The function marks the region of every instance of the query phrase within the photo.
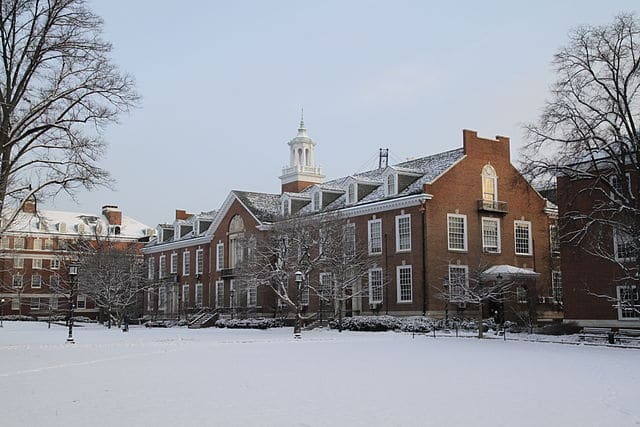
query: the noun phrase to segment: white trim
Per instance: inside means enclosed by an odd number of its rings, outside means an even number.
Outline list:
[[[632,257],[620,257],[618,254],[618,236],[620,232],[620,231],[614,228],[613,233],[613,247],[614,257],[616,261],[621,262],[631,262],[635,261],[635,257],[631,256]]]
[[[500,219],[491,217],[481,217],[481,233],[482,249],[484,253],[501,254],[501,232]],[[497,239],[497,247],[495,251],[491,250],[488,250],[489,246],[485,245],[485,221],[492,222],[496,224]]]
[[[216,283],[216,291],[215,300],[216,298],[215,306],[216,308],[220,308],[224,307],[224,281],[222,280],[218,280],[214,283]],[[221,290],[222,292],[219,291]]]
[[[382,268],[377,267],[368,269],[368,294],[369,304],[378,304],[383,302],[384,296],[383,288],[384,280],[384,273]],[[371,276],[373,271],[380,272],[380,300],[373,300],[373,292]]]
[[[196,275],[200,275],[204,274],[204,250],[200,248],[195,251],[195,254],[196,266],[195,273]],[[199,262],[199,256],[201,256],[201,262]]]
[[[182,255],[183,259],[182,268],[182,274],[183,276],[187,276],[191,275],[190,250],[185,250]],[[186,266],[189,265],[189,271],[186,271]]]
[[[447,235],[448,251],[463,252],[468,251],[468,234],[467,215],[463,214],[455,214],[447,213]],[[451,244],[450,233],[450,225],[449,218],[463,218],[463,248],[452,248]]]
[[[371,255],[381,255],[383,252],[383,243],[382,220],[381,218],[377,218],[368,221],[368,254]],[[380,243],[380,251],[378,252],[372,252],[372,240],[371,225],[374,223],[379,223],[380,225],[380,237],[379,235]]]
[[[396,279],[397,303],[413,303],[413,271],[411,265],[400,265],[396,267]],[[400,279],[401,275],[401,270],[405,270],[408,269],[410,273],[409,274],[410,283],[409,281],[411,297],[409,300],[403,300],[401,297],[401,283]]]
[[[223,242],[219,242],[216,246],[216,271],[220,271],[225,268],[224,267],[224,244]]]
[[[170,255],[170,274],[177,274],[178,270],[178,253],[173,251]],[[175,259],[175,264],[174,262]]]
[[[397,253],[402,252],[410,252],[412,249],[412,245],[411,238],[412,240],[411,229],[411,214],[403,214],[395,216],[395,229],[396,245],[395,245]],[[400,238],[400,221],[406,218],[408,221],[408,248],[400,248],[401,239]]]
[[[203,307],[204,299],[204,288],[202,283],[196,283],[195,285],[194,304],[197,308]]]
[[[515,255],[522,256],[533,256],[532,239],[532,225],[531,221],[515,220],[514,223],[514,251]],[[518,226],[526,226],[528,231],[528,253],[518,252],[517,238],[517,234],[516,229],[517,231]]]

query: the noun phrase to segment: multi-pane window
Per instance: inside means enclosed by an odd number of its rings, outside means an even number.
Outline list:
[[[33,249],[36,250],[41,250],[42,248],[42,240],[38,238],[37,238],[33,240]]]
[[[324,298],[328,298],[331,294],[332,288],[332,274],[329,272],[323,272],[319,274],[320,287],[319,292],[320,296]]]
[[[500,232],[499,219],[495,218],[482,218],[482,233],[483,251],[491,253],[500,253]]]
[[[381,268],[373,268],[369,270],[368,278],[369,284],[369,304],[380,303],[383,301],[383,272]]]
[[[255,307],[257,304],[257,287],[255,283],[252,283],[248,285],[247,292],[247,306],[250,307]],[[307,303],[308,305],[308,301],[307,299]]]
[[[493,202],[497,201],[497,175],[495,169],[490,165],[485,165],[482,171],[482,177],[483,199],[484,201]]]
[[[19,269],[25,268],[24,267],[24,258],[18,256],[14,258],[13,262],[14,264],[14,268]]]
[[[531,222],[527,221],[514,221],[515,247],[515,251],[516,255],[532,255],[531,227]]]
[[[148,260],[148,276],[147,276],[150,280],[154,279],[155,271],[155,263],[154,258],[150,257]]]
[[[195,286],[195,303],[196,307],[202,307],[203,303],[203,284],[198,282]]]
[[[309,287],[304,281],[301,285],[300,294],[300,304],[303,305],[309,305],[310,296],[310,292]]]
[[[58,259],[52,259],[50,262],[50,267],[52,270],[56,270],[60,268],[60,260]]]
[[[182,297],[182,303],[184,307],[188,307],[189,305],[189,284],[184,284],[182,287],[182,294],[181,299]]]
[[[522,304],[526,304],[528,301],[527,294],[527,290],[526,288],[522,286],[518,286],[516,289],[516,299],[518,303]]]
[[[397,266],[397,294],[398,302],[412,302],[412,266]]]
[[[42,284],[42,279],[41,275],[37,274],[33,274],[31,278],[31,287],[34,288],[41,288]]]
[[[237,307],[238,305],[237,303],[238,299],[237,290],[235,284],[235,280],[231,279],[233,280],[230,280],[230,303],[232,307]]]
[[[190,252],[185,250],[183,253],[183,275],[188,276],[186,275],[190,275]]]
[[[1,248],[4,249],[9,249],[10,247],[10,241],[9,237],[5,236],[2,236],[1,241]]]
[[[467,236],[466,232],[467,226],[467,219],[466,215],[454,214],[447,214],[448,240],[448,249],[455,251],[467,251]]]
[[[396,251],[407,251],[411,250],[411,218],[409,214],[396,216]]]
[[[554,302],[558,303],[562,302],[563,294],[561,279],[561,271],[552,271],[552,295]]]
[[[24,249],[25,247],[25,239],[22,237],[18,237],[14,238],[14,248],[17,249]]]
[[[224,267],[224,243],[218,243],[216,246],[216,271],[221,271]]]
[[[626,173],[621,181],[618,175],[610,175],[609,180],[611,187],[610,198],[613,200],[618,200],[622,198],[627,194],[631,194],[631,183],[630,174]]]
[[[197,250],[196,251],[196,274],[203,274],[204,262],[204,260],[203,249],[199,249]]]
[[[162,254],[159,258],[159,264],[158,268],[159,272],[159,278],[162,279],[166,277],[166,256]]]
[[[352,183],[348,185],[347,192],[347,202],[348,204],[352,204],[356,203],[357,195],[356,197],[357,191],[356,193],[357,188],[355,183]]]
[[[312,210],[315,211],[319,211],[321,208],[321,191],[317,191],[313,194],[312,199]]]
[[[31,311],[35,311],[40,310],[40,300],[37,296],[36,298],[31,298],[30,301],[30,309]]]
[[[177,274],[178,268],[178,255],[177,253],[173,253],[171,254],[170,263],[170,273],[173,274]]]
[[[222,281],[217,281],[216,284],[216,308],[220,308],[224,306],[224,282]]]
[[[560,252],[560,244],[558,226],[555,224],[551,224],[549,228],[550,238],[550,248],[552,255],[558,255]]]
[[[448,272],[449,299],[453,302],[463,302],[469,286],[468,277],[468,266],[464,265],[449,265]]]
[[[32,269],[42,269],[42,259],[38,258],[32,260]]]
[[[150,288],[147,292],[147,310],[149,311],[153,311],[154,307],[154,291],[151,289]]]
[[[158,309],[161,310],[165,310],[166,302],[166,289],[164,285],[163,285],[158,288]]]
[[[624,285],[617,287],[618,299],[618,315],[619,319],[629,320],[640,319],[640,288],[636,285]]]
[[[44,244],[44,249],[47,250],[53,250],[53,243],[52,239],[45,239]]]
[[[84,295],[78,295],[76,300],[77,304],[76,303],[76,308],[81,309],[85,309],[86,307],[86,296]]]
[[[50,288],[51,288],[54,290],[60,287],[60,276],[56,274],[54,274],[50,276],[49,280],[50,284]]]
[[[58,304],[58,296],[52,295],[50,298],[49,303],[51,310],[57,310],[59,305]]]
[[[344,255],[348,256],[352,256],[355,254],[356,246],[356,242],[355,223],[349,223],[344,226]]]
[[[287,198],[286,198],[282,200],[282,206],[281,204],[282,214],[283,216],[287,216],[290,215],[290,200]]]
[[[373,255],[382,253],[382,219],[376,219],[368,221],[368,232],[369,238],[368,240],[369,254]]]
[[[635,259],[635,251],[633,239],[630,234],[619,230],[614,230],[614,253],[616,260],[623,261],[630,261]]]
[[[396,194],[396,178],[395,174],[391,174],[387,176],[386,183],[386,189],[387,195],[392,195]]]

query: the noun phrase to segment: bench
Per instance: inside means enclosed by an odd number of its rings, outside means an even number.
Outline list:
[[[640,343],[640,330],[636,329],[619,329],[616,335],[617,342],[622,343]]]
[[[588,327],[584,327],[582,333],[580,333],[579,338],[580,341],[593,341],[606,340],[608,343],[613,344],[615,343],[615,332],[608,328]]]

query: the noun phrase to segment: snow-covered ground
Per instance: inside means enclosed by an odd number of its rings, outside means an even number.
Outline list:
[[[128,334],[94,325],[75,328],[76,345],[65,345],[66,329],[58,325],[47,329],[46,323],[6,322],[0,332],[0,426],[9,426],[340,426],[628,426],[640,424],[638,395],[640,388],[640,351],[632,349],[462,338],[435,338],[401,333],[361,333],[318,330],[303,333],[303,340],[295,341],[289,328],[262,331],[213,329],[191,330],[183,328],[159,329],[132,328]]]

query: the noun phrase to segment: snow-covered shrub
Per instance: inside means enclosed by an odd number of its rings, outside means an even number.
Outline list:
[[[361,316],[347,317],[342,319],[342,328],[346,330],[359,331],[383,331],[400,329],[402,323],[400,318],[386,315],[380,316]],[[338,329],[338,323],[336,320],[329,322],[329,326],[334,329]]]
[[[10,321],[34,321],[38,320],[35,317],[23,315],[5,315],[4,317],[3,315],[3,320]]]
[[[416,316],[414,317],[402,318],[401,323],[400,330],[406,332],[413,332],[424,333],[433,331],[434,328],[436,328],[437,322],[430,318],[422,316]]]
[[[574,322],[567,322],[563,323],[553,323],[545,326],[539,329],[539,333],[546,335],[567,335],[576,334],[580,332],[582,328],[578,324]]]
[[[264,329],[277,327],[281,327],[282,323],[279,319],[267,318],[250,318],[246,319],[220,319],[215,322],[215,326],[221,328],[255,329]]]

